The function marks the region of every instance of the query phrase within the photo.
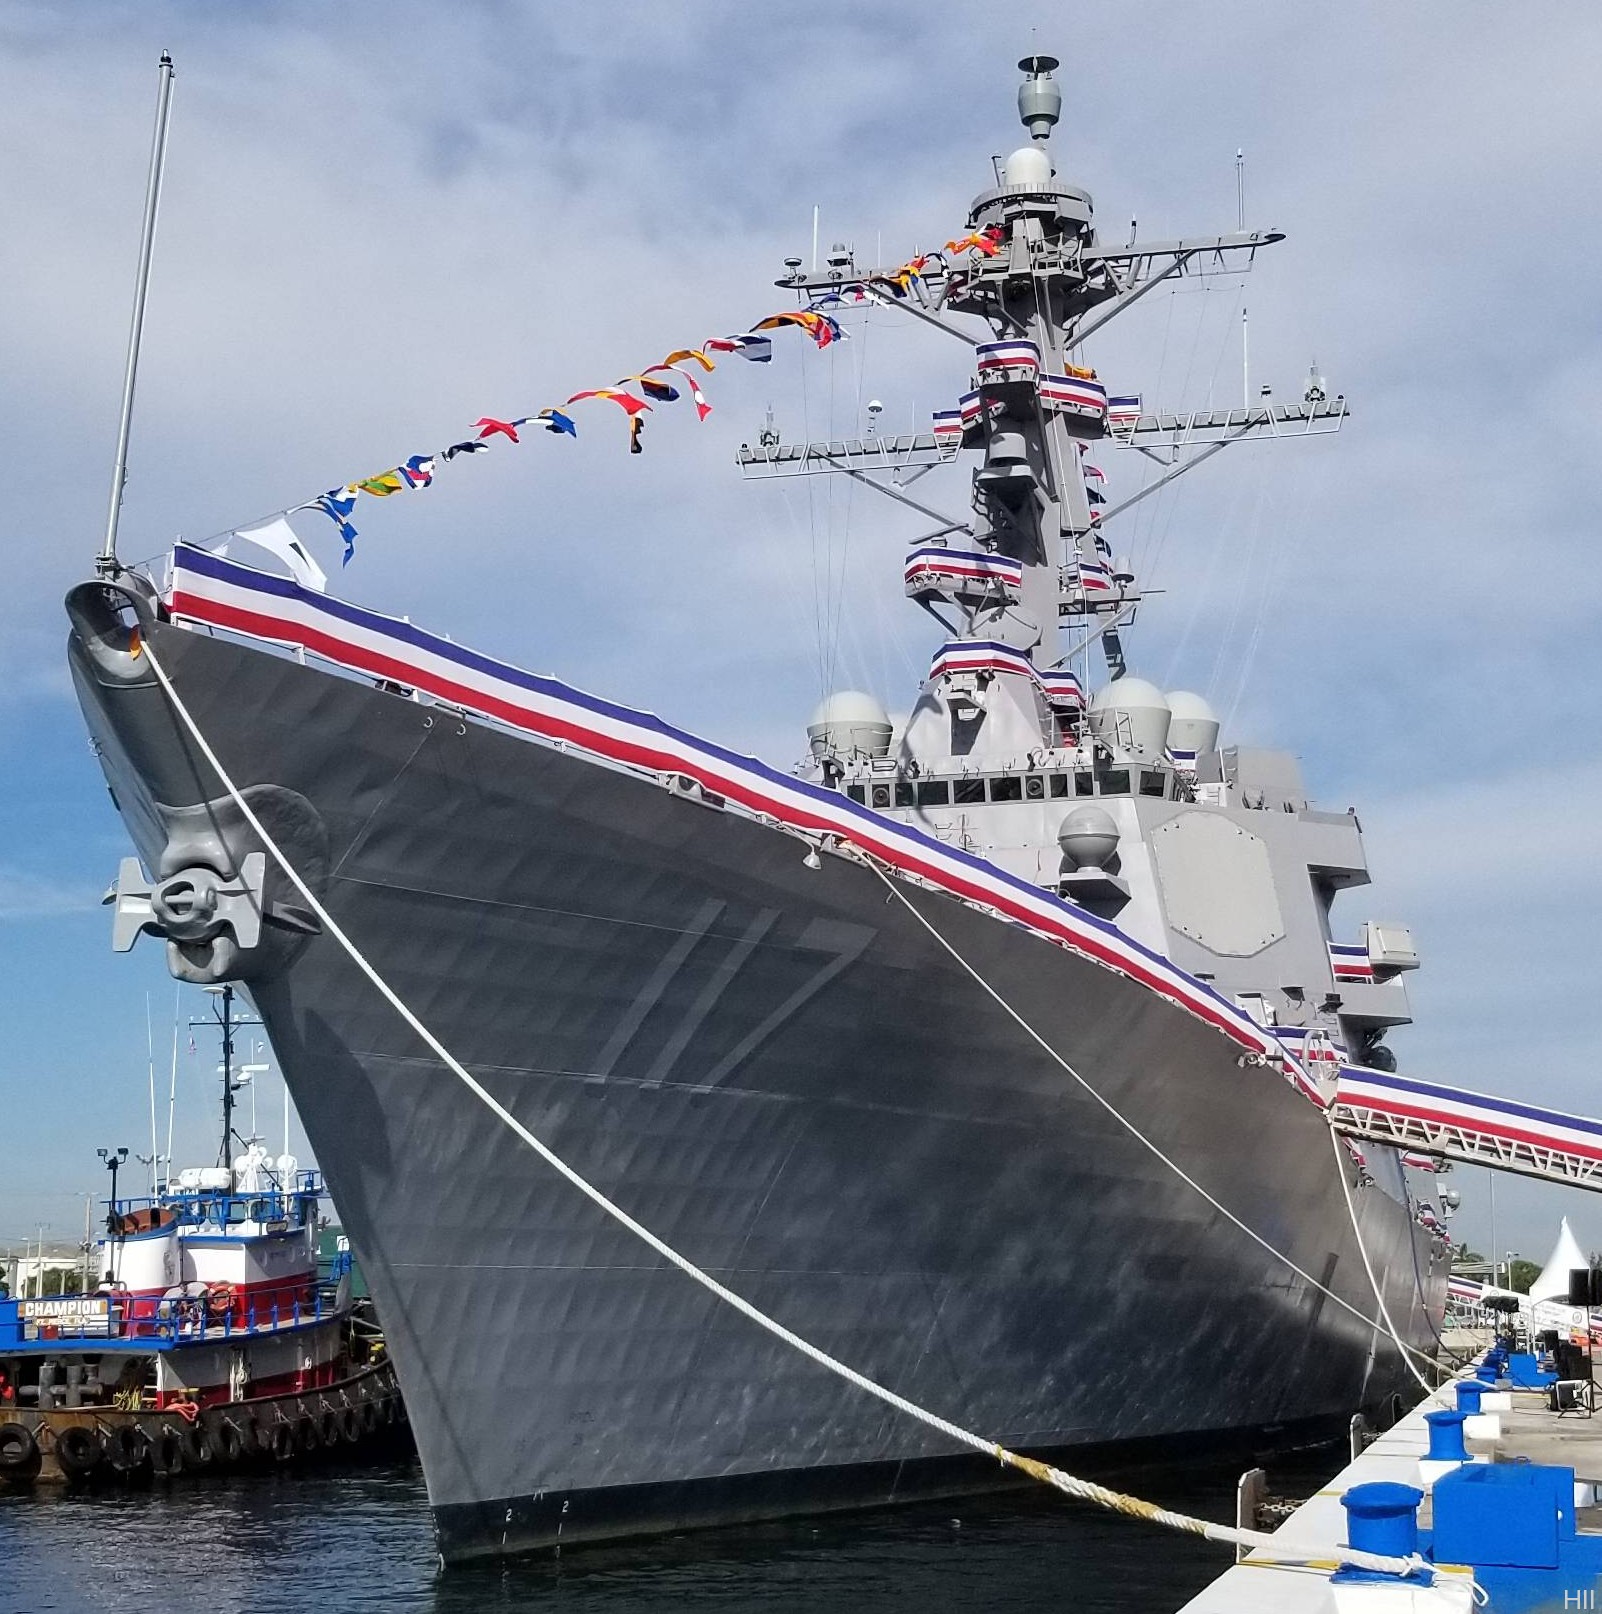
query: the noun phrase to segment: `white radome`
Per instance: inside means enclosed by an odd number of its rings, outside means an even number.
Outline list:
[[[1172,716],[1167,743],[1175,749],[1192,751],[1200,755],[1216,750],[1220,726],[1219,720],[1207,700],[1197,693],[1182,690],[1169,692],[1167,698]]]
[[[1016,188],[1043,188],[1049,185],[1052,177],[1052,167],[1048,153],[1038,145],[1020,147],[1007,157],[1003,166],[1007,185]]]
[[[1150,760],[1160,760],[1168,743],[1171,713],[1167,697],[1154,684],[1136,677],[1125,677],[1109,684],[1095,694],[1089,705],[1089,722],[1093,734],[1111,747]]]
[[[813,756],[861,754],[871,757],[885,757],[889,752],[893,728],[885,708],[876,698],[862,691],[839,691],[826,696],[813,713],[807,730]]]

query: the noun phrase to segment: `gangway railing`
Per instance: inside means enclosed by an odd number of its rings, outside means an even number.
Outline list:
[[[1342,1065],[1329,1111],[1332,1125],[1345,1136],[1407,1148],[1449,1160],[1602,1192],[1602,1122],[1521,1102],[1369,1068]]]

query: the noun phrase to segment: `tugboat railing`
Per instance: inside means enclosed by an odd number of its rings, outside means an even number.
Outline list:
[[[275,1293],[268,1304],[250,1299],[209,1315],[205,1295],[155,1300],[151,1311],[138,1308],[152,1305],[152,1298],[115,1293],[74,1294],[32,1299],[0,1299],[0,1350],[92,1345],[101,1348],[130,1347],[162,1350],[208,1342],[293,1332],[341,1316],[334,1287],[310,1282],[287,1297]]]

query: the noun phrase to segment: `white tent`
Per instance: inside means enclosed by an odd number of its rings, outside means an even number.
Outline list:
[[[1569,1289],[1569,1274],[1572,1269],[1589,1267],[1589,1258],[1582,1250],[1566,1217],[1562,1221],[1558,1239],[1539,1276],[1532,1284],[1529,1293],[1532,1301],[1547,1300],[1566,1301]]]

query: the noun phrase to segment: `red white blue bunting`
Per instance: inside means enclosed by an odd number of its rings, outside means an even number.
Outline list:
[[[1375,971],[1366,946],[1361,944],[1341,944],[1330,942],[1328,946],[1329,958],[1334,979],[1338,982],[1360,983],[1372,982],[1375,978]]]
[[[1014,593],[1022,586],[1023,562],[1001,554],[934,546],[921,546],[908,552],[904,565],[904,581],[909,591],[969,594],[993,592],[997,589]]]
[[[1034,383],[1041,375],[1041,354],[1037,344],[1026,339],[976,345],[976,366],[981,382],[994,379],[1016,382]]]
[[[1069,669],[1038,669],[1029,655],[1013,646],[994,640],[964,639],[948,641],[938,649],[931,663],[929,678],[930,682],[957,674],[988,675],[1003,673],[1026,677],[1037,687],[1052,706],[1064,710],[1082,710],[1084,703],[1083,689],[1077,676]]]
[[[1002,868],[823,787],[800,779],[675,728],[654,715],[590,696],[554,680],[500,663],[404,622],[346,603],[186,544],[175,550],[170,608],[179,624],[201,624],[300,649],[371,678],[390,680],[535,737],[552,740],[601,759],[651,773],[687,777],[735,807],[799,834],[852,848],[886,867],[1004,919],[1134,981],[1212,1026],[1242,1049],[1277,1066],[1285,1065],[1305,1092],[1306,1078],[1275,1037],[1212,988],[1105,922]]]

